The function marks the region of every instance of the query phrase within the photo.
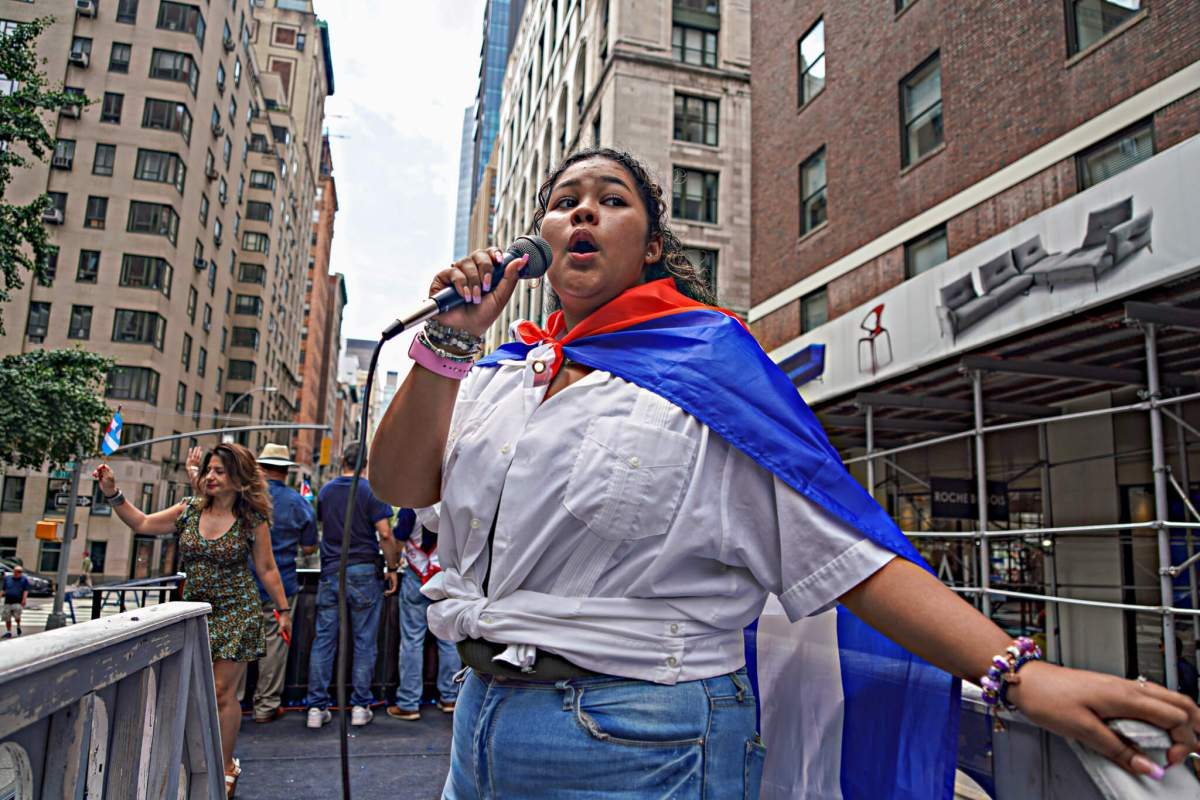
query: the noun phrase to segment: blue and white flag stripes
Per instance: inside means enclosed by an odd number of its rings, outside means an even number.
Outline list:
[[[761,703],[761,729],[768,752],[763,798],[803,797],[824,800],[926,800],[953,797],[960,682],[894,644],[841,607],[789,625],[783,616],[768,614],[746,631],[747,664]],[[846,471],[812,411],[740,322],[719,311],[659,292],[674,309],[651,319],[633,317],[627,327],[578,337],[561,345],[566,359],[609,372],[672,401],[800,493],[853,526],[872,541],[929,569],[889,516]],[[533,344],[508,343],[476,365],[492,367],[505,358],[522,358]],[[655,282],[631,289],[604,308],[653,292]]]
[[[123,422],[119,408],[114,414],[104,434],[102,445],[102,451],[104,455],[112,455],[120,445]]]

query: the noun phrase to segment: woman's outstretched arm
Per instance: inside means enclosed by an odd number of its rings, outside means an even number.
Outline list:
[[[184,504],[181,502],[161,511],[146,514],[137,508],[126,498],[125,502],[112,507],[117,516],[136,534],[167,534],[173,532],[178,518],[184,509]],[[99,481],[102,494],[111,498],[117,491],[114,474],[108,464],[101,464],[93,473],[93,478]]]
[[[1103,721],[1115,718],[1138,718],[1168,731],[1175,743],[1168,753],[1170,764],[1178,764],[1197,747],[1197,737],[1200,732],[1200,709],[1190,698],[1152,683],[1141,686],[1135,682],[1100,673],[1065,668],[1039,661],[1026,664],[1020,671],[1020,682],[1010,687],[1006,698],[1036,723],[1059,734],[1079,740],[1134,774],[1154,775],[1159,768],[1111,731]],[[994,655],[1002,653],[1012,640],[1007,634],[920,566],[897,557],[842,597],[841,602],[854,614],[903,647],[941,669],[975,683],[986,673]]]

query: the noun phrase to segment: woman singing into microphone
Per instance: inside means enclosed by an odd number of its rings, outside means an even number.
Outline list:
[[[948,699],[953,680],[923,662],[982,685],[987,702],[1011,704],[1050,730],[1081,740],[1134,774],[1161,777],[1162,769],[1110,731],[1104,718],[1141,718],[1172,732],[1171,765],[1196,748],[1200,711],[1191,700],[1160,687],[1047,664],[1028,639],[1013,640],[932,576],[890,519],[848,475],[806,406],[736,318],[713,306],[709,291],[666,225],[667,203],[640,163],[627,154],[600,148],[570,155],[539,190],[535,226],[554,252],[547,278],[561,306],[543,330],[528,322],[518,326],[519,339],[472,366],[483,336],[515,291],[517,260],[496,287],[488,286],[499,250],[477,251],[434,276],[431,293],[452,285],[469,302],[429,323],[409,350],[416,363],[380,423],[369,455],[374,492],[395,506],[424,507],[440,501],[439,553],[442,570],[425,585],[430,627],[439,638],[457,642],[468,670],[455,711],[451,766],[442,797],[457,800],[487,797],[757,797],[763,757],[742,635],[773,592],[793,621],[825,613],[836,604],[920,659]],[[914,750],[922,745],[909,720],[887,707],[878,709],[879,727],[900,726]],[[900,785],[905,758],[880,752]],[[837,634],[849,637],[853,623],[838,621]]]
[[[111,467],[102,463],[92,475],[119,518],[135,533],[157,535],[174,534],[178,537],[183,569],[187,575],[182,596],[185,600],[211,603],[208,629],[219,718],[227,797],[233,798],[241,768],[233,754],[241,721],[241,711],[237,690],[248,664],[264,654],[265,645],[260,602],[249,564],[250,560],[280,612],[279,627],[285,638],[291,631],[291,613],[274,558],[270,536],[271,498],[253,453],[236,443],[220,443],[201,457],[198,448],[189,453],[188,462],[195,494],[164,510],[144,514],[118,490]]]

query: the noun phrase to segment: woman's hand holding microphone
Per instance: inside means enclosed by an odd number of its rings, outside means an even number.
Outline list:
[[[482,336],[499,316],[515,290],[520,269],[528,262],[528,255],[509,262],[500,281],[495,287],[491,286],[495,266],[503,262],[504,253],[499,248],[489,247],[472,253],[436,274],[430,288],[430,296],[452,285],[466,303],[435,318],[443,325],[465,331],[476,336]]]

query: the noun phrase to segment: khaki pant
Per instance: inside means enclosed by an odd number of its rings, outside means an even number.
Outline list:
[[[263,605],[263,624],[265,639],[265,654],[258,661],[258,676],[253,699],[253,712],[255,718],[267,718],[281,705],[281,697],[284,686],[287,662],[288,647],[279,632],[279,627],[274,615],[276,607],[273,601],[268,599]],[[243,671],[242,683],[236,692],[239,698],[245,695],[245,671]],[[288,598],[288,608],[295,609],[295,595]]]

